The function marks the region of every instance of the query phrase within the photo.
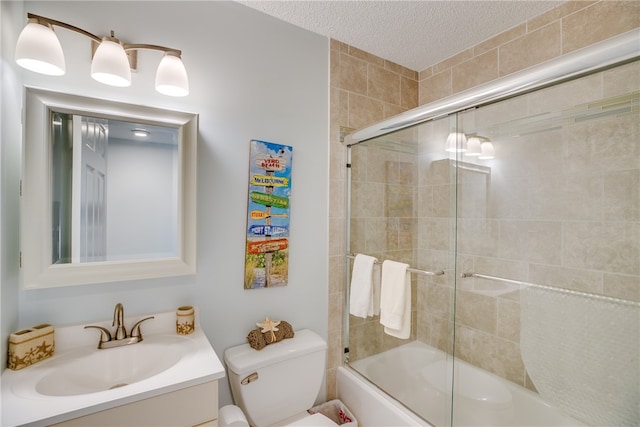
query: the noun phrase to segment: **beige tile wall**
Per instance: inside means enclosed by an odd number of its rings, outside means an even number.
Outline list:
[[[362,253],[374,256],[380,260],[389,259],[415,265],[415,249],[417,245],[416,220],[417,205],[418,159],[414,153],[405,153],[381,149],[356,147],[352,151],[352,189],[350,230],[351,234],[351,250],[356,253]],[[350,360],[357,360],[401,344],[406,342],[385,334],[377,316],[364,319],[350,316],[349,340]],[[412,284],[413,314],[412,340],[416,338],[416,281]]]
[[[640,108],[631,107],[640,90],[640,63],[635,62],[560,85],[545,89],[505,102],[513,115],[533,118],[542,113],[549,119],[549,111],[561,111],[563,120],[554,122],[549,130],[514,137],[500,132],[490,136],[499,155],[491,163],[491,185],[483,192],[484,179],[464,170],[459,179],[458,216],[458,255],[466,270],[544,285],[632,300],[640,302],[640,186]],[[501,283],[480,279],[463,279],[458,281],[456,295],[456,347],[458,356],[514,382],[531,388],[520,353],[520,315],[519,292],[507,288],[500,290]],[[506,107],[500,103],[462,114],[462,120],[480,126],[492,121],[501,122],[500,112]],[[632,88],[635,95],[621,98],[619,88]],[[580,111],[580,117],[573,122],[571,112]],[[585,121],[588,110],[598,116]],[[478,180],[481,186],[468,185]],[[613,96],[607,103],[599,100]]]
[[[564,4],[468,49],[446,60],[420,71],[419,76],[419,103],[422,105],[551,59],[635,28],[640,27],[640,1],[570,1]]]
[[[525,68],[640,26],[640,2],[634,1],[570,1],[548,12],[499,34],[448,59],[418,72],[410,70],[337,41],[331,40],[330,182],[329,309],[329,354],[327,370],[327,399],[336,397],[335,378],[336,368],[341,365],[343,349],[343,322],[345,291],[347,283],[346,262],[345,173],[346,151],[340,137],[354,129],[364,127],[401,112]],[[483,328],[493,330],[503,341],[493,348],[501,349],[499,359],[517,351],[512,344],[518,342],[519,330],[517,326],[518,309],[517,302],[505,298],[492,301],[476,301],[478,306],[488,305],[496,314],[490,324],[484,324]],[[429,311],[440,315],[431,319],[429,337],[418,331],[418,338],[429,341],[441,348],[447,347],[448,329],[446,321],[451,295],[446,286],[417,287],[415,297],[439,303]],[[631,276],[603,275],[596,286],[623,296],[635,295],[638,288],[637,279]],[[442,210],[449,198],[448,189],[432,187],[433,197],[429,198],[434,208]],[[517,209],[517,189],[492,207],[503,213]],[[470,337],[463,341],[467,347],[482,346],[481,337],[469,328],[460,330],[459,337]],[[543,282],[547,276],[559,274],[553,265],[532,270],[532,278]],[[635,215],[636,203],[629,201],[617,207],[617,215]],[[605,188],[614,189],[624,177],[619,174],[613,174],[604,181]],[[589,272],[583,272],[576,279],[588,288],[591,279]],[[522,383],[520,370],[513,374],[511,367],[505,376]],[[496,266],[481,259],[474,262],[476,268],[485,263],[487,272]],[[506,251],[509,245],[520,245],[521,241],[504,242],[501,250]],[[607,197],[614,199],[622,197],[620,192],[609,191]],[[618,92],[628,91],[636,83],[630,82],[627,88],[615,87]],[[501,117],[508,117],[514,110],[506,106]],[[518,227],[517,223],[503,222],[502,227]],[[488,369],[498,371],[506,369],[499,364]],[[377,346],[390,345],[376,337]],[[422,316],[419,308],[414,323]],[[417,205],[427,203],[419,197]],[[598,162],[594,157],[583,161]],[[635,175],[627,183],[639,178]],[[465,295],[469,300],[475,296]]]
[[[335,380],[336,368],[342,364],[343,347],[343,322],[346,282],[346,162],[346,149],[341,140],[341,135],[400,113],[418,105],[418,73],[332,39],[330,54],[331,75],[330,80],[330,214],[329,222],[330,230],[329,255],[329,345],[327,369],[327,400],[336,396]],[[380,208],[382,216],[382,204],[377,204]],[[399,173],[393,170],[389,173]],[[382,171],[383,176],[388,172]]]

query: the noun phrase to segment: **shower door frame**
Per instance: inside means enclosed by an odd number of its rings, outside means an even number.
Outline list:
[[[421,106],[348,135],[344,142],[347,150],[346,197],[346,249],[350,251],[351,233],[350,225],[351,219],[351,148],[360,144],[383,135],[448,116],[457,115],[463,111],[488,105],[531,92],[639,60],[640,50],[637,42],[640,38],[640,27],[623,34],[547,62],[496,80],[435,102]],[[349,293],[347,288],[345,294],[343,327],[344,363],[349,364]],[[455,279],[454,288],[457,288],[457,261],[453,266]],[[454,246],[457,241],[457,221],[454,221]],[[350,268],[346,268],[346,284],[350,282]],[[450,408],[449,422],[453,423],[453,403]],[[452,316],[455,321],[455,291]],[[450,337],[455,343],[455,326]],[[455,198],[457,210],[457,184],[455,182]],[[452,250],[457,254],[455,245]],[[602,297],[613,300],[617,298]],[[456,163],[460,159],[456,155]],[[457,214],[454,209],[455,219]],[[451,404],[453,399],[451,392]],[[506,281],[510,280],[497,278]]]

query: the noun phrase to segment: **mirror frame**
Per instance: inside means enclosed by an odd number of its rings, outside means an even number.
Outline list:
[[[22,289],[34,289],[187,275],[196,273],[196,183],[198,120],[197,114],[162,109],[49,91],[25,86],[23,129],[20,224],[20,281]],[[69,113],[79,114],[173,127],[179,129],[178,214],[178,241],[177,256],[167,258],[56,264],[52,264],[52,243],[51,239],[52,221],[51,156],[50,143],[52,135],[49,123],[52,110]]]

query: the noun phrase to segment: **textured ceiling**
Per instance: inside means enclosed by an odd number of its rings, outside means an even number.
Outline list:
[[[416,71],[420,71],[472,46],[559,5],[563,1],[532,1],[524,0],[490,1],[485,0],[413,1],[373,1],[369,0],[349,1],[243,1],[238,2],[295,25],[348,44]]]

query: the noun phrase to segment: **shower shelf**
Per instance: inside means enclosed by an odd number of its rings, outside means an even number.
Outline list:
[[[462,278],[477,278],[497,281],[525,287],[530,287],[553,291],[562,293],[590,298],[613,303],[628,305],[636,307],[640,307],[640,302],[633,301],[591,293],[560,288],[551,286],[542,285],[495,276],[476,273],[463,273],[459,276]]]
[[[430,276],[438,276],[443,275],[446,273],[442,270],[436,271],[430,271],[412,268],[408,266],[407,271],[414,273]],[[350,259],[354,259],[355,258],[355,254],[347,254],[346,257]],[[382,264],[382,262],[376,260],[374,264]]]

